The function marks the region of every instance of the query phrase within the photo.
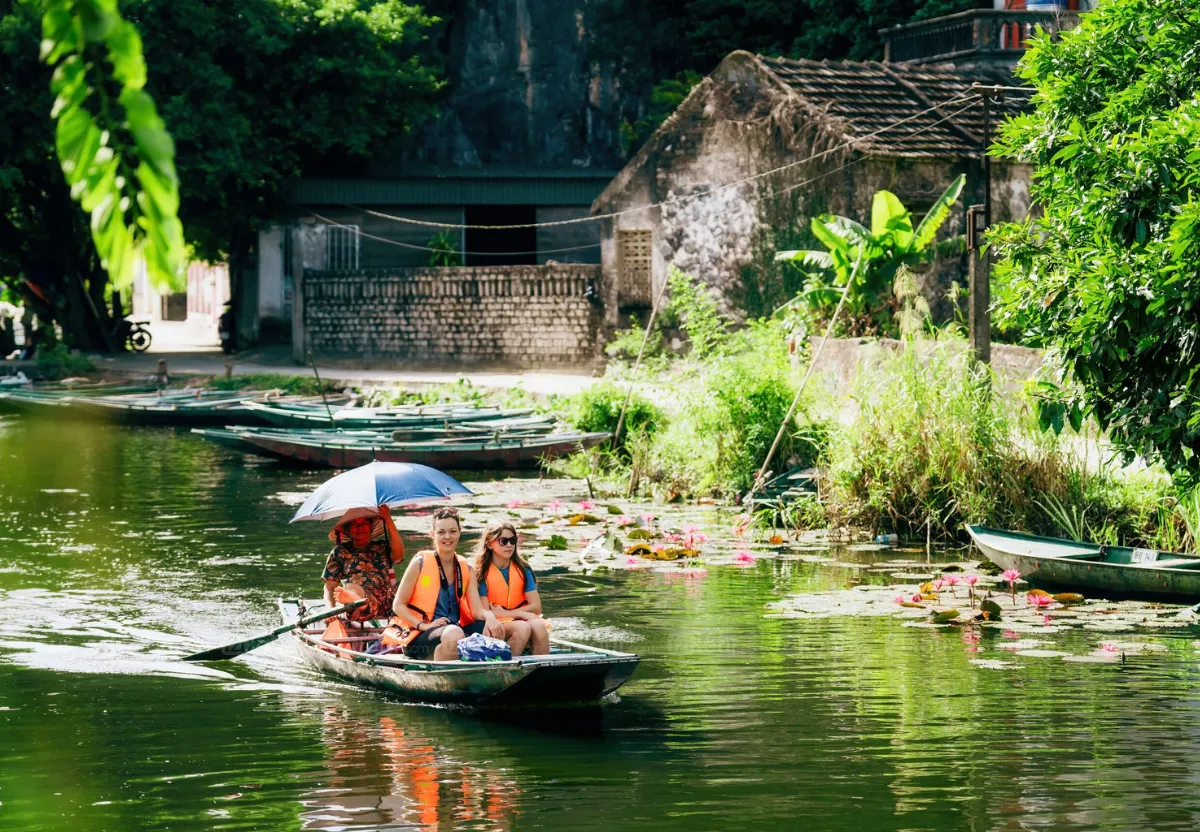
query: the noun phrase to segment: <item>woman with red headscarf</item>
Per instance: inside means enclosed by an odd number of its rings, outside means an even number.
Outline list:
[[[390,617],[395,585],[394,565],[404,560],[404,546],[392,520],[390,509],[386,504],[378,507],[378,514],[353,510],[345,514],[329,535],[334,547],[329,554],[322,576],[325,584],[324,600],[327,608],[365,598],[369,602],[351,613],[352,622]]]

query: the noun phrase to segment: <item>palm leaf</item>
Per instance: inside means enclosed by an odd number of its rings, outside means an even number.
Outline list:
[[[911,238],[912,230],[910,214],[896,195],[886,190],[882,190],[875,193],[872,203],[872,223],[871,232],[874,237],[879,238],[883,237],[890,232],[896,236],[899,247],[906,248]],[[901,241],[899,236],[907,231],[907,238]]]
[[[923,218],[915,233],[914,246],[917,251],[923,251],[936,236],[937,232],[948,217],[952,206],[957,200],[965,186],[965,174],[960,174],[941,195]]]
[[[832,255],[827,251],[804,250],[781,251],[775,254],[775,261],[790,261],[796,263],[800,266],[812,269],[834,269],[834,261]]]

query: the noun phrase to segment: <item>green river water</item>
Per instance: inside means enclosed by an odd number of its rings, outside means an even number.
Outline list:
[[[849,572],[829,565],[762,558],[749,568],[714,565],[694,577],[650,571],[542,569],[538,580],[557,634],[642,654],[637,675],[610,701],[589,709],[475,713],[411,705],[322,677],[302,664],[286,639],[223,667],[183,665],[175,656],[274,626],[278,596],[317,593],[327,530],[316,524],[287,525],[294,498],[328,476],[247,460],[184,433],[0,419],[0,830],[587,829],[796,829],[833,830],[1196,829],[1200,824],[1200,661],[1194,629],[1153,634],[1171,650],[1111,665],[1075,665],[1035,658],[998,671],[971,665],[1001,634],[906,628],[890,618],[777,619],[763,605],[792,593],[842,587]]]

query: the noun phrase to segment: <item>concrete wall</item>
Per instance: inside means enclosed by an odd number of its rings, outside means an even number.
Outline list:
[[[589,369],[599,364],[601,306],[588,298],[589,287],[596,287],[601,277],[598,265],[563,265],[386,269],[351,272],[305,271],[303,283],[303,319],[307,347],[320,357],[353,359],[360,362],[409,366],[537,368],[567,367]]]
[[[596,264],[601,263],[600,250],[600,224],[597,220],[557,226],[539,227],[537,231],[537,249],[540,253],[537,259],[540,265],[548,262]],[[536,219],[537,223],[550,223],[589,217],[590,206],[555,206],[536,208]]]
[[[877,366],[886,355],[904,349],[904,342],[892,339],[850,338],[846,339],[829,339],[822,350],[814,370],[814,380],[822,383],[838,397],[849,396],[852,392],[859,372],[866,368]],[[993,343],[991,347],[991,367],[1005,388],[1013,391],[1020,389],[1025,381],[1033,377],[1042,364],[1043,354],[1041,350],[1006,344]],[[822,339],[814,336],[809,342],[810,354],[816,353]]]

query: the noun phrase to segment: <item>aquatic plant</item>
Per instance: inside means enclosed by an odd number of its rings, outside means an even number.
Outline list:
[[[979,575],[970,575],[965,578],[965,581],[968,587],[970,600],[970,607],[974,609],[975,601],[974,588],[979,579]]]
[[[1021,578],[1021,572],[1016,569],[1007,569],[1001,574],[1001,578],[1009,584],[1012,597],[1012,601],[1015,607],[1016,602],[1015,597],[1015,582]]]

